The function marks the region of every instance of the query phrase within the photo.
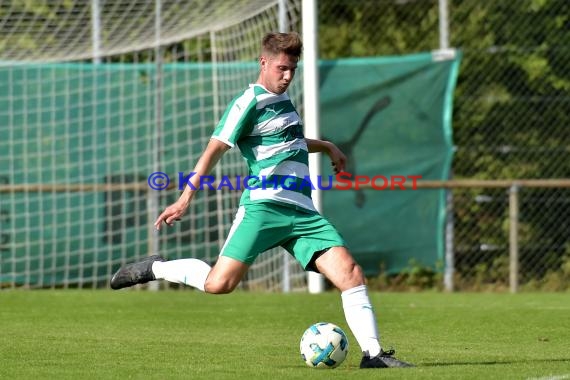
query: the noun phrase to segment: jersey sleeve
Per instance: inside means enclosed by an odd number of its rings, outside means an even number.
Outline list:
[[[256,101],[255,96],[252,91],[246,91],[246,92],[229,103],[223,115],[213,133],[212,138],[216,139],[232,147],[236,144],[240,137],[252,130],[256,107]]]

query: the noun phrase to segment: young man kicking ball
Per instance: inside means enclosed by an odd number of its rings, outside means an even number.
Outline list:
[[[318,152],[327,153],[336,173],[344,171],[346,156],[331,142],[304,138],[302,121],[286,92],[293,79],[302,50],[302,41],[297,33],[268,33],[262,41],[259,78],[230,103],[193,171],[195,175],[190,180],[193,186],[187,186],[177,201],[162,212],[154,224],[159,230],[163,223],[170,226],[184,215],[198,189],[200,178],[209,174],[226,151],[237,145],[247,163],[252,180],[242,194],[240,205],[226,241],[214,266],[193,258],[168,261],[157,255],[119,269],[111,281],[111,288],[118,289],[160,279],[188,285],[208,293],[217,294],[229,293],[234,290],[258,255],[267,250],[279,246],[283,247],[308,271],[321,272],[340,292],[346,321],[363,351],[360,368],[410,367],[411,365],[393,357],[394,351],[384,351],[380,345],[374,312],[368,296],[362,269],[353,258],[340,234],[315,208],[311,199],[311,186],[282,186],[284,177],[302,180],[309,176],[308,154]]]

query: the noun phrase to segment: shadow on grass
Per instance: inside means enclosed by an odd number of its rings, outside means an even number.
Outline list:
[[[524,363],[533,362],[537,363],[560,362],[570,362],[570,358],[556,358],[554,359],[535,359],[521,360],[499,361],[492,361],[470,362],[452,362],[430,363],[423,363],[417,366],[422,367],[432,367],[449,366],[472,365],[508,365],[520,363],[520,364]]]

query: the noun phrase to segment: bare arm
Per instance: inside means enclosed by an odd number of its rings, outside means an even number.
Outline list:
[[[159,230],[163,222],[168,225],[172,225],[183,216],[191,202],[196,192],[200,187],[200,180],[203,176],[208,175],[215,166],[226,151],[230,149],[230,146],[216,139],[211,139],[208,144],[204,152],[198,161],[193,171],[195,174],[189,179],[193,186],[187,186],[177,201],[165,209],[155,222],[154,225]]]
[[[328,141],[312,139],[305,138],[309,153],[326,153],[329,157],[335,174],[341,172],[345,170],[346,161],[346,157],[342,151],[334,144]]]

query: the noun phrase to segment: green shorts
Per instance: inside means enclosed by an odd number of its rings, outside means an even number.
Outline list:
[[[257,203],[240,206],[225,243],[221,251],[220,256],[230,257],[246,264],[251,265],[260,254],[272,248],[280,246],[286,249],[301,265],[306,270],[317,271],[312,262],[315,253],[321,252],[331,247],[338,246],[346,246],[346,243],[334,226],[320,214],[300,211],[289,207],[273,203]]]

